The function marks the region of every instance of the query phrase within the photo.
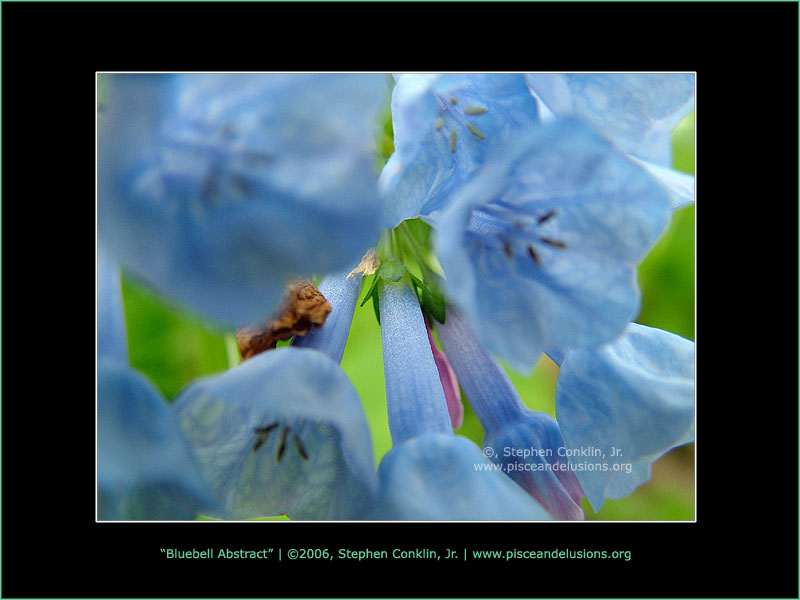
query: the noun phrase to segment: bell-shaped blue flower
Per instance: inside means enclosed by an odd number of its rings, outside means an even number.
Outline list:
[[[595,349],[563,349],[547,353],[561,365],[556,390],[556,412],[566,446],[574,451],[570,461],[592,506],[598,511],[606,499],[621,499],[649,479],[651,464],[669,450],[694,440],[694,342],[665,331],[631,323],[622,336],[610,343]]]
[[[205,476],[223,504],[222,511],[213,515],[229,519],[238,519],[285,514],[296,520],[362,519],[372,509],[377,486],[370,434],[358,395],[343,371],[325,354],[311,349],[285,347],[261,353],[220,375],[196,381],[180,394],[173,404],[184,434],[193,446]]]
[[[116,360],[101,358],[98,363],[97,412],[97,458],[98,520],[192,520],[202,512],[214,510],[218,503],[203,478],[193,455],[180,431],[177,421],[159,391],[139,373]]]
[[[535,125],[538,121],[537,105],[526,86],[524,74],[405,74],[399,76],[392,94],[392,113],[395,151],[384,166],[380,181],[384,204],[383,226],[392,228],[405,219],[429,214],[447,203],[451,194],[482,165],[489,148],[512,135],[516,129]]]
[[[168,297],[232,327],[263,320],[278,306],[285,283],[294,276],[333,272],[352,264],[379,238],[375,138],[379,113],[389,93],[384,76],[376,74],[249,74],[195,75],[106,75],[104,109],[98,120],[98,235],[129,269]]]
[[[416,293],[401,279],[398,283],[386,282],[380,289],[380,307],[387,403],[393,447],[382,460],[379,469],[381,500],[373,518],[388,520],[551,520],[551,516],[544,508],[486,458],[473,442],[453,434],[444,394],[427,336]]]
[[[444,350],[472,407],[485,430],[483,445],[487,456],[552,514],[556,520],[581,520],[585,517],[579,503],[584,492],[563,453],[564,443],[557,422],[547,414],[530,410],[524,405],[508,376],[499,364],[481,348],[467,321],[452,305],[447,311],[446,323],[437,325],[437,331]]]
[[[558,117],[573,116],[588,122],[614,142],[622,151],[657,164],[669,166],[672,162],[670,135],[675,127],[694,107],[694,73],[584,74],[531,73],[527,75],[528,84],[533,92],[546,106],[546,110]]]
[[[98,249],[97,282],[98,342],[97,391],[97,462],[98,520],[193,520],[202,510],[213,510],[217,502],[204,480],[188,445],[180,432],[177,421],[159,391],[143,376],[128,366],[127,346],[120,285],[119,267],[101,245]]]
[[[546,345],[592,346],[616,338],[638,311],[640,299],[634,268],[667,225],[671,206],[667,192],[640,166],[615,150],[610,144],[578,121],[562,120],[528,130],[491,154],[480,173],[461,189],[448,208],[436,220],[436,241],[438,256],[445,273],[448,297],[469,319],[483,346],[522,372],[530,371]]]

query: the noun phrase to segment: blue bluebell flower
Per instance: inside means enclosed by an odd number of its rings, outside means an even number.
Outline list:
[[[586,495],[595,510],[599,510],[605,499],[618,499],[628,495],[649,479],[651,464],[672,448],[694,441],[694,342],[668,332],[631,322],[622,336],[610,343],[597,348],[548,349],[548,354],[560,367],[556,391],[556,413],[567,448],[576,450],[570,460]]]
[[[668,194],[646,171],[616,151],[609,143],[579,122],[564,119],[527,130],[503,147],[503,152],[494,152],[480,173],[465,184],[436,221],[436,251],[446,276],[446,290],[451,301],[466,315],[484,346],[522,372],[529,372],[547,345],[592,346],[614,339],[638,313],[640,299],[635,267],[669,222],[670,204]]]
[[[393,447],[383,458],[379,467],[381,490],[380,504],[374,514],[375,518],[390,520],[548,520],[553,519],[547,511],[485,457],[474,443],[453,433],[443,390],[426,336],[423,318],[416,295],[407,282],[402,279],[396,283],[386,282],[380,290],[381,323],[387,403]]]
[[[392,116],[395,150],[382,170],[380,184],[384,202],[383,227],[395,227],[402,220],[432,213],[447,204],[451,195],[484,164],[489,149],[514,135],[517,130],[534,126],[538,121],[537,104],[527,88],[524,74],[405,74],[398,77],[392,95]]]
[[[468,322],[452,305],[448,308],[446,322],[436,327],[443,348],[458,377],[459,382],[471,406],[485,430],[484,449],[487,456],[543,506],[557,520],[580,520],[585,518],[579,502],[584,493],[563,452],[565,445],[556,420],[544,413],[532,411],[525,406],[505,371],[480,345]]]
[[[143,376],[128,366],[127,349],[118,266],[101,245],[98,249],[98,297],[97,432],[97,520],[193,520],[202,510],[212,510],[218,502],[204,480],[188,445],[180,432],[177,421],[159,391]]]
[[[321,352],[304,348],[284,347],[259,354],[220,375],[197,380],[179,394],[173,404],[183,432],[195,451],[202,470],[213,490],[221,498],[222,508],[211,516],[232,519],[243,519],[285,514],[296,520],[362,519],[372,509],[377,488],[370,434],[358,395],[347,377],[335,362]]]
[[[278,306],[284,285],[291,277],[336,271],[356,261],[378,238],[379,213],[374,139],[378,115],[389,95],[385,77],[377,74],[263,74],[195,75],[107,75],[103,110],[98,120],[98,236],[130,271],[169,297],[222,324],[234,327],[263,320]]]
[[[217,501],[200,472],[194,456],[178,428],[178,424],[160,392],[141,374],[117,361],[100,358],[98,365],[97,412],[97,458],[98,520],[192,520],[200,513],[214,510]]]

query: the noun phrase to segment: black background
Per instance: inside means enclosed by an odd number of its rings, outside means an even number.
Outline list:
[[[2,3],[2,597],[438,597],[797,597],[798,554],[797,155],[798,5],[794,3],[561,3],[378,3],[322,4]],[[380,71],[697,70],[697,523],[361,524],[251,523],[98,524],[94,522],[94,176],[95,72],[109,70],[373,70]],[[400,548],[630,550],[633,560],[519,560],[510,562],[166,560],[159,548],[202,549],[337,547],[380,549]]]

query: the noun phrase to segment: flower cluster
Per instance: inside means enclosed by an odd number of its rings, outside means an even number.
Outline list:
[[[97,447],[98,520],[248,518],[282,515],[301,520],[582,520],[581,498],[598,510],[605,500],[624,497],[649,479],[651,464],[674,447],[694,440],[694,343],[673,334],[634,323],[641,303],[635,268],[665,229],[674,209],[693,201],[693,178],[670,168],[670,132],[693,107],[694,79],[692,74],[404,74],[105,75],[98,125],[98,416]],[[223,373],[195,380],[170,403],[128,362],[120,286],[120,268],[170,300],[223,328],[264,323],[280,310],[285,287],[297,277],[321,277],[319,290],[331,307],[323,323],[286,345],[257,354]],[[369,429],[358,393],[340,366],[354,311],[371,300],[381,327],[388,422],[393,444],[376,471]],[[545,353],[559,366],[555,418],[525,407],[499,360],[526,374]],[[486,431],[482,447],[455,433],[464,418],[461,391]],[[380,167],[376,131],[390,102],[394,150]]]

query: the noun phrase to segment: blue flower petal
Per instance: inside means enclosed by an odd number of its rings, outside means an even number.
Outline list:
[[[427,433],[396,446],[384,457],[379,468],[381,487],[381,505],[374,518],[386,520],[553,520],[548,512],[484,456],[474,443],[464,438],[450,434]]]
[[[304,336],[296,336],[291,344],[296,347],[312,348],[324,353],[337,363],[341,362],[349,332],[363,277],[361,273],[357,273],[350,277],[345,272],[326,276],[320,284],[319,290],[331,305],[331,310],[325,322],[321,328],[314,328]]]
[[[588,121],[616,144],[621,150],[662,165],[671,165],[670,134],[678,123],[694,107],[694,74],[528,74],[528,82],[532,90],[557,117],[576,116]]]
[[[202,468],[213,489],[223,499],[224,509],[218,516],[235,519],[286,514],[293,519],[361,519],[371,508],[377,488],[370,434],[358,395],[343,371],[326,355],[310,349],[286,347],[259,354],[221,375],[196,382],[180,394],[174,404],[183,432],[194,448]]]
[[[117,359],[124,364],[128,364],[128,354],[126,333],[119,266],[100,243],[97,249],[97,350],[98,356]]]
[[[98,234],[121,262],[168,296],[230,327],[262,320],[278,305],[285,283],[294,276],[338,271],[357,261],[378,238],[379,211],[374,143],[379,111],[388,93],[385,77],[375,74],[322,75],[300,74],[225,75],[108,75],[105,109],[98,121]]]
[[[191,520],[204,510],[213,510],[217,502],[203,479],[195,460],[173,414],[157,389],[140,374],[116,361],[101,358],[98,364],[97,449],[98,520]]]
[[[521,371],[530,371],[546,345],[592,346],[618,337],[640,308],[634,267],[668,224],[669,196],[644,169],[619,153],[587,127],[575,121],[562,120],[530,130],[493,154],[479,174],[463,187],[448,209],[436,219],[437,253],[445,272],[447,294],[469,318],[483,345]]]
[[[503,466],[503,471],[525,490],[553,515],[556,520],[584,520],[584,514],[580,506],[580,498],[585,495],[575,474],[571,469],[567,458],[561,455],[565,446],[557,421],[547,414],[526,410],[525,415],[514,425],[495,432],[487,432],[483,445],[487,448],[492,448],[492,461]]]
[[[666,167],[661,166],[644,160],[634,159],[638,163],[642,165],[670,194],[671,206],[673,210],[685,206],[694,202],[695,194],[694,189],[695,185],[694,180],[694,176]]]
[[[597,462],[596,457],[572,457],[570,462],[579,469],[577,475],[592,506],[598,511],[605,498],[621,498],[649,478],[649,465],[670,449],[693,440],[694,404],[694,343],[668,332],[631,323],[623,336],[611,343],[596,349],[571,349],[567,351],[561,364],[556,393],[558,420],[567,448],[601,452],[605,471],[579,465]]]
[[[473,74],[423,75],[407,74],[399,77],[393,91],[392,106],[395,152],[384,167],[380,181],[384,204],[383,227],[392,228],[403,220],[434,212],[445,205],[454,191],[482,165],[486,153],[491,146],[513,135],[516,128],[538,124],[536,102],[526,87],[524,75],[518,74]]]

